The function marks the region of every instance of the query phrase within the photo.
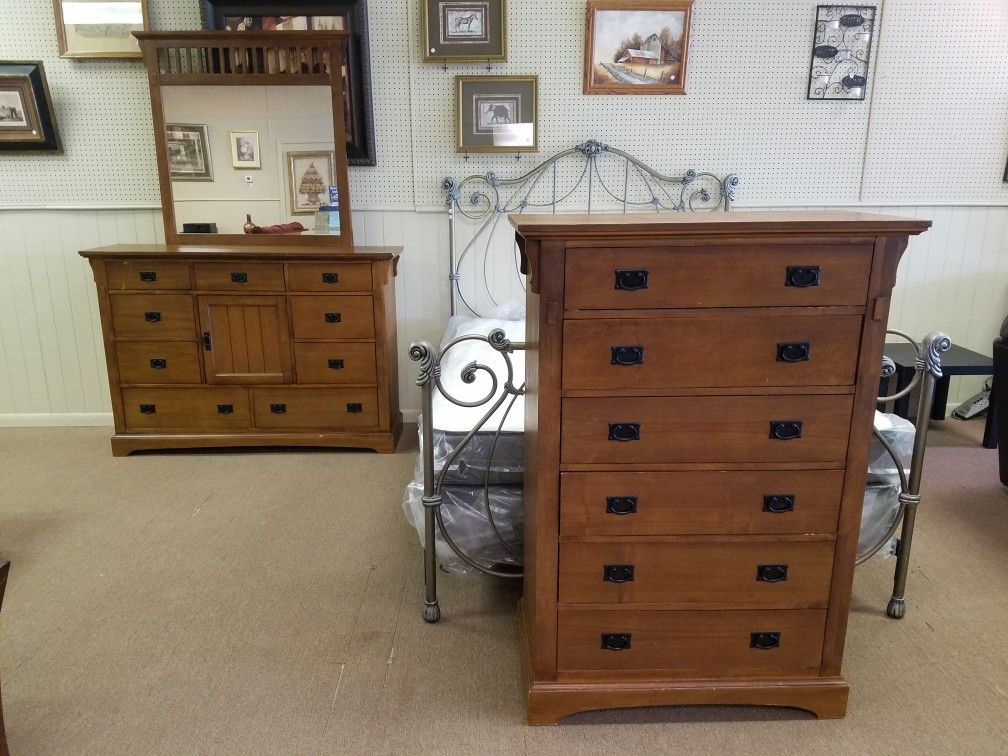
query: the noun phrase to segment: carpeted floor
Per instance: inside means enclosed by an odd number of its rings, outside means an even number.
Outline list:
[[[328,452],[169,454],[112,459],[104,429],[0,430],[0,556],[14,563],[0,625],[0,676],[12,754],[300,753],[622,753],[1008,753],[1008,491],[997,482],[995,453],[978,448],[979,424],[949,423],[932,435],[905,620],[884,617],[894,560],[874,559],[858,571],[844,669],[852,688],[848,718],[824,722],[794,710],[692,707],[601,712],[578,715],[553,728],[527,728],[519,688],[513,616],[519,586],[474,576],[442,578],[442,624],[429,627],[420,618],[422,578],[418,537],[404,521],[399,502],[415,458],[410,443],[398,455]]]

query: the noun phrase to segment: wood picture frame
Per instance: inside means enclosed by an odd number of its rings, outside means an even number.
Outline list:
[[[587,7],[583,87],[584,94],[649,94],[686,95],[687,58],[693,0],[589,0]]]
[[[456,152],[461,153],[514,153],[538,151],[538,76],[485,76],[457,76],[455,90]],[[522,125],[532,125],[530,136],[527,129],[514,129]]]
[[[0,61],[0,151],[24,151],[62,153],[62,149],[56,120],[42,61]]]
[[[169,171],[172,181],[199,181],[212,182],[214,178],[208,128],[206,124],[177,123],[165,123],[165,137],[167,150]]]
[[[148,0],[106,0],[102,5],[106,13],[116,6],[124,6],[119,14],[113,13],[107,17],[95,16],[95,3],[87,3],[74,0],[53,0],[58,46],[60,57],[93,59],[112,58],[141,58],[142,54],[132,31],[147,31],[149,27]],[[64,12],[82,5],[80,10],[88,20],[87,24],[74,23],[77,17]],[[91,33],[82,33],[78,26],[92,26]],[[141,23],[135,23],[135,14],[139,10]],[[89,50],[85,40],[92,40],[94,46]],[[121,15],[124,20],[116,22],[116,18]],[[112,35],[112,29],[121,33]],[[72,26],[73,32],[67,29]]]
[[[444,63],[455,62],[502,62],[507,60],[507,13],[506,0],[421,0],[421,17],[424,45],[424,61]]]
[[[347,20],[346,69],[344,73],[344,99],[348,164],[355,166],[373,166],[377,164],[371,72],[367,0],[201,0],[201,11],[203,26],[206,30],[228,31],[229,19],[238,16],[246,16],[250,18],[285,15],[305,16],[310,20],[306,27],[312,30],[311,18],[341,16]]]
[[[310,150],[285,152],[286,176],[288,186],[289,214],[294,215],[301,215],[314,214],[321,206],[329,204],[327,191],[335,176],[335,157],[333,151]],[[324,163],[328,171],[328,176],[320,176],[323,182],[311,188],[325,187],[325,192],[321,191],[317,193],[318,202],[314,204],[300,200],[299,195],[307,193],[302,191],[300,185],[303,181],[303,177],[298,176],[299,171],[298,166],[298,161],[310,161],[310,166],[315,162]],[[325,194],[325,197],[318,196]]]
[[[229,135],[229,142],[231,153],[232,167],[237,170],[252,170],[261,168],[261,151],[259,139],[259,132],[254,130],[230,130]]]

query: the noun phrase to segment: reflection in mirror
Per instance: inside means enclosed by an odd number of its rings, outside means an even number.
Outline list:
[[[146,29],[146,0],[54,0],[60,51],[64,57],[140,57],[139,45],[131,33]]]

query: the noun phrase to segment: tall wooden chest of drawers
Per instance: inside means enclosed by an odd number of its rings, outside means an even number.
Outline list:
[[[116,432],[111,442],[114,455],[145,449],[290,445],[360,447],[393,452],[403,424],[398,406],[396,319],[394,280],[400,249],[361,248],[340,252],[309,248],[192,247],[168,245],[124,245],[81,251],[91,264],[97,286]]]
[[[529,281],[526,417],[525,581],[520,620],[530,723],[548,724],[577,711],[615,707],[679,704],[761,704],[805,708],[824,718],[845,714],[848,690],[841,668],[870,438],[891,291],[908,236],[925,231],[928,222],[864,214],[734,212],[709,215],[512,216]]]

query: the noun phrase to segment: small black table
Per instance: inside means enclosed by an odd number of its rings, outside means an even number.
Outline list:
[[[993,363],[992,358],[954,344],[949,351],[941,355],[942,378],[937,381],[930,419],[937,420],[945,420],[951,377],[965,375],[986,376],[993,375]],[[887,393],[897,393],[912,382],[915,370],[914,363],[917,353],[910,344],[903,342],[885,344],[884,354],[896,364],[896,390]],[[910,396],[908,395],[894,402],[894,414],[909,419],[910,403]],[[984,446],[991,448],[988,444],[993,437],[993,403],[987,414],[987,423],[984,436]]]

